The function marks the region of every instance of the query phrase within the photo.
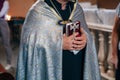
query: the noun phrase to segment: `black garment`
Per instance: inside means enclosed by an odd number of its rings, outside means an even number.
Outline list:
[[[63,54],[62,65],[62,77],[63,79],[61,80],[83,80],[83,76],[84,64],[85,48],[84,49],[80,51],[77,55],[74,55],[73,52],[71,52],[67,50],[63,50]],[[53,7],[53,6],[50,1],[50,0],[49,0],[45,0],[45,1],[50,7],[54,8],[54,10],[58,13],[59,14],[60,13],[61,16],[63,20],[68,20],[72,11],[74,6],[74,2],[68,1],[67,5],[65,10],[62,10],[61,8],[61,4],[59,3],[55,0],[51,0],[52,1],[54,4],[55,5],[56,9]],[[59,13],[57,12],[58,11],[59,11]],[[57,10],[57,11],[55,10],[58,9]]]
[[[68,1],[67,5],[66,5],[66,9],[64,10],[61,9],[61,4],[55,0],[51,0],[55,6],[55,7],[52,5],[52,3],[50,2],[50,0],[45,0],[45,1],[50,7],[54,8],[55,11],[59,14],[59,13],[63,20],[68,20],[71,13],[73,9],[74,6],[74,2]],[[55,9],[55,8],[57,8]],[[57,11],[56,10],[57,9]]]
[[[116,71],[116,73],[115,80],[120,80],[120,50],[118,50],[118,67]]]
[[[15,80],[14,76],[11,74],[7,72],[3,72],[5,73],[0,73],[0,80]]]
[[[63,50],[63,67],[61,68],[63,68],[62,72],[63,76],[63,80],[83,80],[83,76],[84,64],[85,48],[81,51],[76,55],[75,56],[72,52],[65,50]]]

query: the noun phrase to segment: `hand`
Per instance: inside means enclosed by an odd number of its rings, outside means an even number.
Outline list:
[[[74,45],[73,43],[74,39],[77,34],[77,33],[72,34],[74,35],[68,36],[65,34],[63,34],[63,50],[74,50],[73,44]]]
[[[63,49],[66,50],[79,50],[83,49],[86,45],[87,41],[87,37],[83,29],[81,28],[80,32],[81,30],[81,36],[77,37],[75,37],[79,34],[78,33],[74,33],[74,34],[68,37],[64,34],[63,37]]]
[[[87,37],[82,27],[80,31],[81,32],[81,36],[75,37],[74,41],[73,44],[74,42],[73,48],[74,46],[75,50],[81,50],[86,46],[87,42]]]
[[[118,67],[118,59],[117,55],[112,55],[111,62],[111,64],[112,62],[116,70]]]

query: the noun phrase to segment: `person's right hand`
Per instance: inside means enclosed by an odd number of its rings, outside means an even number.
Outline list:
[[[74,50],[74,46],[73,48],[74,44],[73,44],[75,37],[75,36],[79,33],[75,33],[70,36],[65,35],[67,34],[63,34],[63,50]]]
[[[117,55],[113,55],[112,54],[111,61],[113,64],[116,70],[118,67],[118,59]]]

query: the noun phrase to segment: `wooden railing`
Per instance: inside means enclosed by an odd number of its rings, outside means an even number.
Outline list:
[[[94,40],[95,40],[97,52],[98,54],[99,66],[101,73],[102,78],[104,78],[106,80],[115,80],[115,78],[113,77],[115,77],[113,64],[110,62],[111,56],[111,46],[112,48],[111,41],[111,36],[112,28],[114,27],[110,26],[101,24],[89,23],[87,23],[92,35],[93,35]]]

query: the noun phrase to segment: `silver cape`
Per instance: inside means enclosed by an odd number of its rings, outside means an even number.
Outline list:
[[[20,50],[18,60],[17,69],[16,80],[62,80],[62,40],[63,30],[62,26],[61,26],[57,24],[60,19],[61,19],[52,8],[47,5],[44,1],[40,0],[38,0],[30,9],[26,17],[26,19],[23,26],[21,38]],[[82,26],[87,35],[87,41],[86,52],[85,57],[84,80],[101,80],[99,70],[98,61],[94,43],[91,35],[86,24],[84,17],[83,11],[80,5],[76,2],[76,3],[69,19],[70,19],[73,21],[79,20],[81,22],[81,26]]]

